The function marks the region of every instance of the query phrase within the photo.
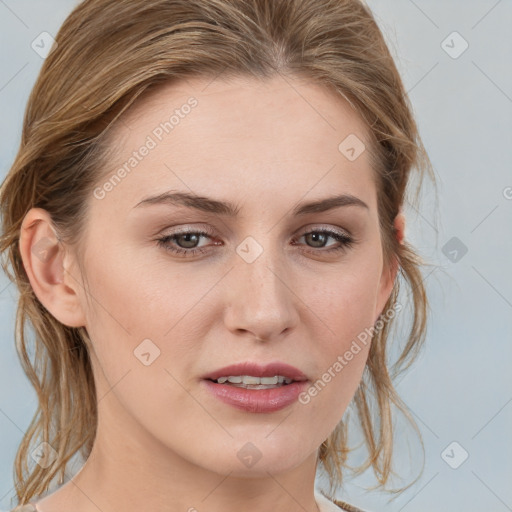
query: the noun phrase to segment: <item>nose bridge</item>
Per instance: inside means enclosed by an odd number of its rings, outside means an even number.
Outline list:
[[[250,331],[256,337],[266,339],[279,335],[283,330],[292,326],[296,319],[296,312],[294,306],[293,294],[288,283],[286,267],[284,260],[285,254],[275,246],[271,246],[272,233],[268,233],[264,236],[259,236],[261,243],[254,238],[248,236],[236,249],[236,260],[235,267],[231,273],[229,305],[229,311],[226,320],[230,329]]]

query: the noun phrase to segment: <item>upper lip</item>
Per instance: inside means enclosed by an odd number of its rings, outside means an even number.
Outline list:
[[[308,380],[305,374],[298,369],[288,364],[281,362],[274,362],[264,365],[248,361],[245,362],[229,365],[211,372],[203,376],[203,379],[207,379],[216,380],[220,377],[247,375],[257,377],[273,377],[277,375],[280,375],[295,381],[303,381]]]

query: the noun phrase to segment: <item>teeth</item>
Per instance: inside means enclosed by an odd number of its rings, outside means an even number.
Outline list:
[[[223,383],[228,382],[233,384],[256,385],[265,385],[288,384],[294,381],[283,376],[265,377],[259,377],[249,376],[243,375],[245,376],[226,376],[218,378],[217,381],[219,383]]]

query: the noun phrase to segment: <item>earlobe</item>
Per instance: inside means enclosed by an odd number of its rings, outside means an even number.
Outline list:
[[[69,276],[64,264],[66,254],[65,249],[54,228],[49,213],[40,208],[33,208],[25,215],[20,232],[19,247],[24,267],[33,290],[38,299],[55,318],[65,325],[72,327],[79,327],[85,324],[84,317],[79,299],[74,286],[66,284],[75,281]]]
[[[395,216],[394,226],[396,237],[399,243],[402,244],[404,243],[405,233],[405,216],[401,210],[400,210],[396,217]]]
[[[374,323],[376,322],[381,314],[386,312],[383,311],[386,304],[392,292],[398,267],[398,263],[395,257],[390,265],[383,269],[381,277],[378,301],[377,308],[375,312],[374,319]]]
[[[405,233],[406,221],[405,216],[401,209],[395,218],[394,223],[394,229],[396,238],[400,245],[403,245],[405,240]],[[397,255],[394,255],[392,262],[392,265],[390,270],[391,274],[391,278],[394,283],[400,267],[400,263]]]

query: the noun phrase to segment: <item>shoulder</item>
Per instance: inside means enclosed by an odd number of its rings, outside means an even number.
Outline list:
[[[37,512],[36,508],[32,505],[28,504],[26,505],[20,505],[10,511],[12,512]]]
[[[333,499],[330,498],[321,491],[315,489],[315,496],[320,512],[338,512],[342,511],[347,512],[368,512],[349,504],[341,500]]]
[[[349,512],[369,512],[349,504],[343,501],[339,500],[333,499],[333,502],[344,511]]]

